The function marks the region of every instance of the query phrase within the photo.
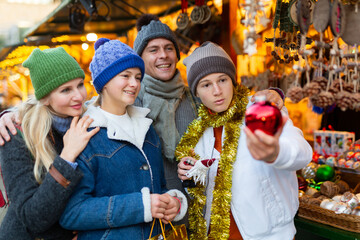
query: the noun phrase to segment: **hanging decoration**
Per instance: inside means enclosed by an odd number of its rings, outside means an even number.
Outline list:
[[[257,46],[256,41],[259,37],[260,36],[256,34],[255,27],[256,22],[255,17],[258,17],[259,19],[260,24],[266,27],[270,21],[266,16],[264,8],[264,4],[260,1],[257,1],[245,0],[245,3],[240,5],[239,7],[242,7],[246,10],[245,19],[242,20],[242,22],[248,29],[244,30],[245,39],[244,40],[244,52],[251,56],[257,52]]]
[[[190,15],[190,18],[193,23],[197,24],[202,22],[204,17],[204,11],[202,7],[201,7],[204,3],[204,1],[202,0],[195,0],[195,2],[196,6],[193,9]]]
[[[355,44],[359,46],[360,44],[360,33],[359,29],[360,17],[360,11],[358,11],[357,6],[359,4],[359,0],[355,5],[343,5],[342,9],[344,13],[345,11],[346,21],[347,22],[351,24],[344,24],[343,29],[343,31],[341,35],[342,40],[346,43],[351,46],[354,46]]]
[[[184,29],[188,26],[189,22],[189,18],[187,12],[188,5],[188,1],[186,0],[181,0],[181,7],[182,13],[177,17],[176,24],[179,30],[183,30]]]
[[[204,0],[195,0],[195,5],[196,5],[193,9],[190,15],[190,17],[191,21],[195,24],[203,24],[207,22],[211,17],[211,10]]]
[[[307,33],[311,24],[312,24],[312,14],[314,7],[314,3],[310,0],[298,0],[296,4],[297,4],[297,20],[299,28],[301,34],[306,36]]]
[[[204,2],[202,6],[201,6],[203,10],[204,14],[203,19],[201,22],[201,24],[203,24],[210,20],[210,19],[212,15],[212,13],[210,7],[205,3]]]
[[[291,85],[287,91],[287,95],[293,103],[297,103],[301,101],[304,97],[303,90],[299,82],[301,75],[304,70],[304,68],[302,68],[300,64],[298,64],[293,66],[293,71],[294,69],[296,71],[296,75],[295,80],[292,85]]]
[[[295,61],[299,61],[299,56],[298,58],[297,51],[300,46],[300,38],[297,34],[299,27],[297,16],[297,6],[298,0],[293,0],[289,2],[286,0],[277,0],[275,14],[272,26],[274,30],[274,38],[266,38],[264,42],[273,42],[274,46],[274,49],[271,53],[274,58],[281,64],[289,64]],[[306,39],[308,44],[311,44],[311,39]],[[279,37],[276,37],[278,32]]]
[[[188,0],[181,0],[181,8],[182,12],[177,18],[176,23],[179,30],[182,30],[189,26],[190,21],[195,24],[203,24],[209,21],[212,15],[211,9],[210,8],[207,4],[205,0],[195,0],[195,6],[191,12],[190,15],[190,19],[187,13],[188,4]]]
[[[314,27],[320,34],[320,41],[315,41],[315,46],[319,48],[318,60],[314,63],[315,67],[319,67],[315,71],[314,78],[311,83],[312,84],[318,87],[319,91],[314,93],[310,98],[311,103],[317,107],[324,108],[333,104],[335,100],[333,94],[329,92],[330,83],[327,79],[323,77],[323,68],[327,66],[324,65],[323,52],[324,47],[329,48],[329,45],[323,42],[323,32],[327,29],[330,17],[330,10],[331,8],[329,0],[318,0],[315,4],[313,12],[313,23]]]
[[[316,82],[310,83],[310,70],[309,57],[313,55],[314,51],[310,49],[308,50],[305,48],[306,44],[310,44],[312,40],[306,37],[308,30],[312,20],[312,13],[314,6],[311,0],[294,0],[289,5],[285,5],[287,9],[289,18],[293,24],[297,24],[298,29],[300,30],[300,34],[297,37],[296,45],[296,49],[305,61],[305,65],[306,66],[302,67],[297,55],[298,64],[293,66],[293,68],[296,72],[296,79],[293,85],[287,90],[287,95],[294,103],[298,103],[300,101],[305,97],[310,97],[321,92],[321,86]],[[303,90],[299,82],[299,80],[303,72],[305,73],[307,83]],[[280,4],[281,0],[278,0],[279,5]],[[281,9],[282,2],[280,6]],[[293,46],[295,44],[292,42]],[[277,24],[276,22],[273,24]],[[281,29],[285,29],[284,27]],[[274,33],[275,36],[275,30]]]
[[[330,1],[328,0],[318,0],[315,4],[314,10],[313,13],[314,27],[320,34],[320,41],[315,41],[315,46],[319,48],[318,62],[319,71],[317,71],[316,77],[322,77],[323,75],[323,69],[325,65],[324,66],[323,52],[324,48],[329,49],[330,47],[329,45],[324,42],[323,41],[323,33],[328,27],[330,18],[331,6]]]
[[[353,5],[354,7],[355,13],[359,12],[358,11],[358,9],[360,2],[359,0],[342,0],[342,4],[347,5]]]
[[[356,11],[355,6],[349,5],[345,6],[340,0],[334,0],[331,7],[329,0],[318,0],[315,5],[314,14],[314,27],[320,34],[320,41],[315,41],[315,46],[319,49],[319,53],[317,61],[313,61],[313,64],[316,68],[314,78],[310,84],[318,83],[323,90],[309,98],[313,105],[322,108],[326,108],[331,106],[335,103],[342,111],[350,110],[360,111],[360,102],[358,64],[357,60],[358,54],[358,44],[360,36],[356,36],[359,22],[360,22],[360,15]],[[334,38],[330,44],[323,42],[323,33],[329,25]],[[327,63],[323,57],[323,49],[330,49],[330,58]],[[339,50],[338,42],[339,37],[349,45]],[[323,77],[323,70],[327,71],[327,79]],[[326,88],[324,89],[326,81]],[[353,48],[349,46],[354,46]]]

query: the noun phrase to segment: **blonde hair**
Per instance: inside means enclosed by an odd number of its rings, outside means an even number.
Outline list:
[[[102,100],[102,93],[99,93],[98,95],[92,104],[92,105],[97,106],[101,106]]]
[[[27,147],[30,151],[35,162],[33,171],[35,178],[38,183],[41,183],[43,178],[45,169],[48,171],[55,158],[56,154],[55,150],[54,145],[50,140],[48,136],[51,134],[52,118],[51,110],[40,101],[35,99],[34,97],[31,97],[19,107],[19,115],[22,122],[21,126],[23,131],[23,136]]]

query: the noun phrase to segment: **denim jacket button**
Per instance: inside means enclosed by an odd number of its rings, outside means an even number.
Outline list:
[[[149,166],[147,164],[143,164],[140,168],[141,170],[145,170],[145,171],[149,170]]]

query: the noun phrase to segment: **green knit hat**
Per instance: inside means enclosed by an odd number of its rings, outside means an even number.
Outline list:
[[[38,101],[50,93],[55,89],[65,83],[74,79],[79,78],[85,78],[84,72],[79,65],[76,60],[65,51],[63,47],[59,47],[55,48],[46,49],[42,51],[38,48],[34,49],[28,59],[23,62],[23,67],[29,68],[30,72],[31,81],[35,91],[35,96]]]

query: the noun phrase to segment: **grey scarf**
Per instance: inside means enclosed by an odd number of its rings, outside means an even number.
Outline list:
[[[141,89],[138,96],[142,102],[142,106],[150,109],[151,110],[147,117],[151,118],[154,122],[154,127],[160,138],[162,145],[164,157],[168,160],[173,161],[176,146],[180,140],[180,135],[176,127],[175,120],[175,113],[178,106],[185,91],[185,87],[179,71],[177,71],[173,78],[168,81],[162,81],[154,78],[146,74],[145,75],[141,83]]]

